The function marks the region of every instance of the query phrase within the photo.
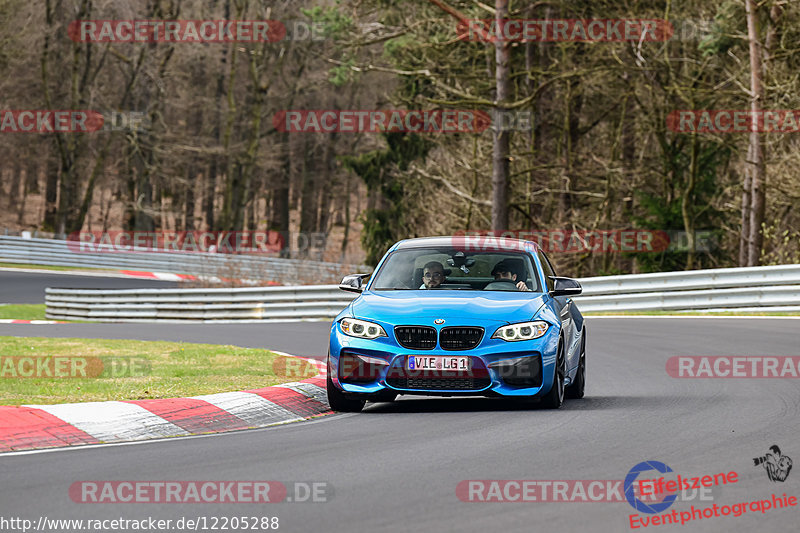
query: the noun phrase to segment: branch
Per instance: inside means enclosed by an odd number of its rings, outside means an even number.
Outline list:
[[[445,12],[458,20],[460,24],[462,24],[471,30],[478,29],[470,26],[470,19],[464,14],[440,0],[429,0],[430,3],[435,5]],[[485,24],[482,24],[479,30],[481,39],[485,41],[492,41],[487,30],[485,28]]]
[[[436,176],[429,173],[418,167],[412,165],[408,168],[424,177],[438,181],[444,184],[446,188],[458,196],[479,205],[490,206],[492,205],[490,201],[486,200],[477,199],[457,188],[444,178],[440,176]]]
[[[440,0],[429,0],[430,3],[438,7],[447,13],[455,18],[460,22],[467,25],[470,19],[465,15],[456,9],[446,4]]]
[[[428,69],[409,71],[371,65],[361,66],[349,65],[350,69],[357,72],[363,72],[374,71],[387,73],[404,76],[425,76],[437,87],[464,100],[475,102],[476,105],[483,105],[491,107],[496,105],[494,101],[477,98],[469,94],[452,88],[444,84],[435,77]],[[332,59],[327,59],[328,62],[340,66],[348,66],[343,62]]]
[[[543,188],[531,193],[530,196],[535,196],[548,193],[557,194],[561,194],[578,195],[594,197],[599,198],[605,198],[605,195],[600,193],[595,193],[587,191],[576,191],[572,190],[560,189]]]

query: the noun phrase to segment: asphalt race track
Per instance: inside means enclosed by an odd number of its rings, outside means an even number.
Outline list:
[[[45,287],[66,287],[78,289],[88,288],[107,289],[168,288],[177,286],[176,282],[145,279],[92,276],[71,275],[55,272],[28,272],[0,271],[0,303],[29,304],[39,304],[45,302]]]
[[[791,472],[785,482],[772,482],[752,458],[764,455],[774,443],[796,461],[800,459],[800,381],[793,379],[675,379],[666,374],[665,361],[672,355],[800,355],[797,320],[688,318],[589,318],[587,398],[568,401],[559,412],[536,410],[527,405],[489,399],[402,399],[392,404],[369,404],[364,413],[328,416],[314,421],[213,436],[102,447],[89,447],[41,453],[0,456],[0,514],[30,518],[145,518],[168,519],[234,516],[278,516],[281,531],[303,532],[406,531],[422,532],[549,531],[621,532],[630,530],[629,517],[635,510],[627,503],[475,503],[459,501],[455,488],[461,480],[622,480],[633,466],[644,460],[662,461],[686,477],[737,471],[738,482],[713,491],[713,501],[677,501],[669,511],[688,511],[691,506],[729,505],[777,496],[800,494],[800,472]],[[327,503],[227,504],[77,504],[67,495],[71,483],[84,480],[267,480],[329,483],[332,495]],[[299,353],[324,353],[328,323],[204,325],[125,325],[1,326],[1,335],[88,336],[197,341],[269,347]],[[798,506],[694,521],[684,525],[650,526],[647,531],[797,531]]]

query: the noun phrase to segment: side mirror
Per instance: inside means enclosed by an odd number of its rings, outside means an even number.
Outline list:
[[[579,282],[574,279],[565,277],[549,276],[554,282],[554,288],[550,291],[550,295],[555,297],[562,296],[575,296],[582,293],[582,288]]]
[[[372,274],[352,274],[344,277],[339,285],[339,289],[346,291],[360,293],[363,291],[362,284],[363,286],[363,280]]]

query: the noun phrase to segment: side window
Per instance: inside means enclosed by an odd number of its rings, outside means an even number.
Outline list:
[[[554,286],[554,283],[550,276],[554,276],[556,275],[549,261],[542,251],[536,252],[543,269],[545,277],[545,281],[548,291],[553,290]]]

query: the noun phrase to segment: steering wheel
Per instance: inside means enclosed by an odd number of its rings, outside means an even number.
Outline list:
[[[491,282],[485,286],[483,290],[499,290],[514,291],[518,290],[516,285],[517,283],[516,281],[508,280],[497,280]]]

